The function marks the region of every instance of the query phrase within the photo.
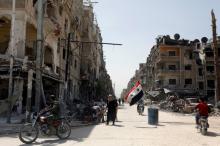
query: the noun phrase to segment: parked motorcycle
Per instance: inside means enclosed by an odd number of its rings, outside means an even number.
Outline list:
[[[208,120],[208,118],[206,117],[200,117],[199,122],[200,123],[199,127],[198,127],[202,135],[206,135],[209,127]]]
[[[28,144],[33,143],[38,137],[40,132],[43,136],[48,136],[55,135],[61,139],[65,139],[69,137],[71,133],[71,128],[65,118],[53,118],[53,116],[50,112],[50,108],[47,107],[42,110],[35,116],[33,116],[32,123],[27,123],[22,126],[19,133],[19,139],[24,143]]]
[[[140,114],[138,115],[142,115],[144,111],[144,104],[138,104],[137,107],[137,112]]]

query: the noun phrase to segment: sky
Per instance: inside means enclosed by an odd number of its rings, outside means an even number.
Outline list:
[[[145,63],[150,50],[155,43],[155,40],[158,35],[170,35],[172,38],[175,33],[179,33],[181,38],[193,40],[196,39],[200,39],[205,36],[211,38],[212,34],[211,25],[211,10],[214,9],[217,21],[217,32],[220,32],[220,0],[97,0],[92,2],[99,2],[94,5],[94,11],[102,34],[103,42],[118,43],[124,44],[121,46],[110,46],[104,45],[103,49],[106,62],[106,67],[109,74],[115,87],[116,96],[120,96],[122,89],[126,88],[129,81],[135,74],[135,70],[139,68],[139,63]]]

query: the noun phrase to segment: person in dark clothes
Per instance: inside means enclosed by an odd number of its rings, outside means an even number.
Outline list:
[[[115,123],[116,115],[118,104],[116,99],[114,99],[112,95],[109,95],[108,98],[107,109],[108,107],[107,118],[107,126],[109,123],[109,121],[112,121],[114,126]]]

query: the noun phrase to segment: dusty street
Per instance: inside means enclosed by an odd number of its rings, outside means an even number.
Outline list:
[[[57,145],[94,146],[220,146],[220,117],[216,118],[211,117],[209,120],[210,126],[209,131],[207,136],[202,136],[195,128],[194,121],[194,117],[189,115],[184,115],[162,112],[161,110],[159,113],[159,124],[157,127],[148,125],[147,122],[147,109],[145,108],[145,116],[139,116],[136,111],[136,106],[130,107],[126,106],[119,110],[118,117],[119,122],[117,122],[115,126],[109,125],[102,124],[95,126],[90,126],[72,129],[72,133],[71,137],[67,140],[61,141],[56,138],[40,138],[32,145],[36,145],[53,146]],[[12,146],[23,145],[19,140],[16,135],[10,135],[6,136],[0,136],[0,146],[8,145]]]

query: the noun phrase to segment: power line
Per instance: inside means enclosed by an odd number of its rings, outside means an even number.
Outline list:
[[[98,42],[94,42],[80,41],[71,41],[71,42],[84,43],[91,43],[98,44],[111,45],[122,45],[124,44],[114,43],[108,43]]]

